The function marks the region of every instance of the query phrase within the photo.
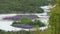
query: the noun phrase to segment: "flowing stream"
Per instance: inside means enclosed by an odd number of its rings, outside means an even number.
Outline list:
[[[29,31],[29,30],[34,31],[35,29],[36,28],[28,29],[19,28],[11,26],[11,24],[14,22],[11,20],[2,20],[3,18],[9,16],[14,16],[18,14],[0,14],[0,29],[6,31],[18,31],[22,30]],[[44,13],[38,13],[40,14],[35,13],[34,15],[36,15],[41,18],[37,19],[40,20],[44,23],[47,24],[45,25],[47,26],[38,28],[43,31],[44,30],[48,28],[48,23],[49,15],[48,17],[47,12],[50,12],[49,8],[51,7],[49,6],[41,6],[40,9],[41,7],[44,11]],[[42,15],[44,16],[41,16]]]

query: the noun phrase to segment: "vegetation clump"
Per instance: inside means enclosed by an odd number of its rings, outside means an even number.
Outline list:
[[[33,20],[27,17],[25,17],[20,20],[16,22],[15,20],[12,25],[12,26],[23,27],[21,28],[25,27],[23,28],[28,27],[26,28],[30,27],[31,28],[37,26],[41,27],[45,26],[45,24],[41,22],[42,21],[35,19],[37,20],[31,21]]]

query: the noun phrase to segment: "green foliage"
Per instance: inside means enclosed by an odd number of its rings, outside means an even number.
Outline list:
[[[43,26],[44,26],[46,25],[39,20],[36,20],[34,21],[36,25]]]
[[[15,24],[20,24],[22,22],[18,21],[14,21],[12,25]]]
[[[36,30],[35,32],[34,30],[34,34],[40,34],[40,32],[41,32],[39,28],[41,28],[37,26],[36,28],[35,26]]]
[[[13,22],[12,26],[16,26],[13,24],[25,24],[30,25],[34,27],[38,26],[39,27],[47,26],[39,20],[35,19],[37,20],[32,21],[30,18],[26,17],[23,17],[19,20],[17,20]]]
[[[21,23],[26,24],[33,22],[32,21],[30,18],[26,17],[22,17],[21,19]]]
[[[56,3],[60,4],[60,0],[55,0],[56,2]]]
[[[48,4],[53,2],[51,1],[52,2],[45,0],[0,0],[0,13],[40,13],[44,12],[43,9],[39,8],[40,6],[44,5],[48,5]]]
[[[52,33],[53,34],[60,34],[59,30],[60,28],[60,5],[57,5],[56,7],[52,9],[50,15],[50,19],[49,24],[51,25]]]

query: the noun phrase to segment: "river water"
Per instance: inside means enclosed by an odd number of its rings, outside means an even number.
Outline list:
[[[6,31],[18,31],[23,30],[28,31],[30,30],[28,29],[24,29],[11,26],[11,24],[14,22],[11,20],[2,20],[3,18],[9,16],[14,16],[18,14],[0,14],[0,29]],[[40,20],[44,23],[47,24],[45,25],[47,26],[38,28],[43,31],[44,30],[48,28],[48,24],[49,16],[46,14],[51,11],[49,10],[50,6],[49,6],[41,6],[40,9],[41,7],[44,11],[44,13],[37,13],[39,14],[35,13],[34,15],[36,15],[41,18],[37,19]],[[32,31],[36,30],[34,29],[36,28],[31,28],[33,29],[29,29]],[[41,16],[42,15],[44,16]]]

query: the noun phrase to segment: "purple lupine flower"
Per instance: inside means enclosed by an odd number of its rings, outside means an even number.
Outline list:
[[[12,20],[21,19],[23,17],[28,17],[32,19],[39,18],[35,15],[15,15],[17,16],[6,17],[2,19],[7,20]]]
[[[32,28],[32,26],[31,25],[21,24],[14,24],[14,26],[15,26],[23,28]]]
[[[8,20],[6,19],[11,20],[20,19],[22,17],[19,15],[15,15],[17,16],[14,16],[3,18],[4,20]]]

